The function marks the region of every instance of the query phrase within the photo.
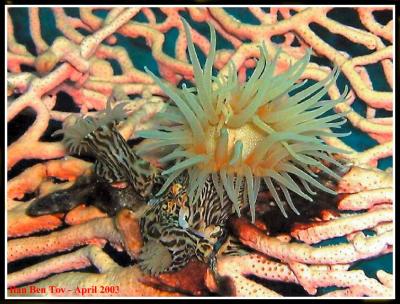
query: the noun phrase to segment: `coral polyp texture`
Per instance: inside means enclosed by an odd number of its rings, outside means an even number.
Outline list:
[[[8,7],[7,32],[8,145],[7,152],[7,284],[9,297],[22,296],[220,296],[269,297],[294,296],[390,298],[394,296],[393,275],[393,173],[392,169],[393,137],[393,7],[250,7],[246,8],[190,7],[118,7],[114,8]],[[153,222],[174,212],[173,227],[197,242],[188,254],[178,251],[171,255],[158,241],[160,237],[151,233]],[[222,218],[226,233],[244,250],[240,255],[215,254],[215,250],[230,251],[215,235],[222,233],[217,223]],[[31,214],[41,200],[54,193],[67,193],[51,206],[53,212]],[[187,238],[176,238],[163,226],[166,237],[183,247]],[[214,206],[202,194],[203,184],[217,192],[211,194]],[[226,195],[229,199],[229,208],[216,208]],[[184,212],[200,209],[200,218],[193,218]],[[162,173],[163,184],[154,188],[155,177]],[[188,178],[187,187],[176,182],[186,173]],[[92,177],[94,172],[105,180],[106,187]],[[61,200],[67,200],[70,208],[60,208]],[[143,218],[148,230],[143,234]],[[172,263],[176,267],[162,273]],[[161,199],[164,205],[153,205]],[[102,203],[86,202],[83,198]]]

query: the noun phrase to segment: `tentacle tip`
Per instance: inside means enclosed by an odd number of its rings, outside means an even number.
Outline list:
[[[65,133],[63,129],[59,129],[55,131],[51,134],[52,139],[53,138],[59,135],[63,135]]]
[[[179,17],[182,23],[189,26],[188,22],[186,20],[183,16],[181,16]]]

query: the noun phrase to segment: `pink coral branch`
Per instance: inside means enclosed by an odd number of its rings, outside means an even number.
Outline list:
[[[58,232],[54,232],[43,237],[31,237],[15,239],[8,242],[8,262],[19,260],[29,256],[34,256],[45,255],[57,252],[68,250],[80,245],[87,244],[104,244],[108,240],[115,245],[119,245],[122,242],[120,236],[115,229],[113,222],[111,218],[100,218],[78,225],[70,227]],[[35,244],[34,248],[31,248],[31,244]]]
[[[276,297],[280,295],[265,287],[258,285],[253,285],[254,283],[244,276],[252,274],[259,278],[275,281],[280,281],[299,284],[308,289],[314,294],[317,288],[323,287],[336,286],[342,288],[358,289],[358,296],[389,297],[393,295],[393,289],[387,286],[384,278],[382,283],[375,279],[369,278],[360,270],[347,271],[343,270],[321,269],[317,267],[304,265],[299,263],[296,270],[292,269],[293,265],[288,265],[271,260],[262,255],[252,254],[247,256],[235,257],[224,257],[218,262],[217,271],[225,280],[230,279],[230,288],[235,296],[252,296]],[[207,285],[211,290],[218,291],[218,286],[210,271],[208,272],[206,278]],[[250,285],[248,281],[252,282]]]
[[[393,184],[393,173],[390,171],[384,171],[376,169],[369,168],[365,168],[354,166],[340,181],[338,185],[338,193],[352,193],[361,192],[365,190],[372,190],[384,188],[391,188]]]
[[[28,285],[22,294],[36,296],[39,294],[35,291],[44,288],[46,292],[40,293],[41,296],[51,295],[60,296],[148,296],[179,296],[181,293],[175,292],[161,291],[146,285],[141,282],[143,275],[137,266],[123,268],[116,264],[109,256],[96,246],[88,246],[76,251],[50,260],[10,275],[8,282],[10,287],[23,283],[29,282],[52,273],[57,273],[67,270],[80,269],[94,264],[100,272],[99,274],[93,273],[91,274],[87,273],[71,272],[55,275],[51,277],[34,284],[32,288]],[[18,295],[19,289],[9,288],[8,295]],[[113,287],[106,290],[101,290],[101,286]],[[88,289],[92,286],[97,286],[96,289]]]
[[[383,222],[391,222],[393,215],[393,210],[389,209],[380,209],[366,213],[354,215],[342,215],[342,217],[330,221],[322,222],[318,222],[296,226],[292,229],[291,235],[297,239],[309,244],[319,243],[320,241],[346,235],[356,231],[372,228]]]
[[[276,238],[268,236],[254,226],[247,223],[243,220],[236,220],[234,223],[234,229],[242,242],[247,245],[267,255],[286,262],[297,262],[309,264],[344,264],[351,263],[358,260],[373,257],[382,253],[393,244],[393,235],[391,231],[375,236],[366,238],[362,233],[355,239],[348,243],[331,246],[326,246],[317,248],[301,243],[291,243],[283,242]]]
[[[368,209],[375,205],[385,203],[393,203],[393,188],[381,188],[379,189],[371,190],[367,190],[362,192],[348,195],[339,202],[338,208],[342,210],[359,210]]]

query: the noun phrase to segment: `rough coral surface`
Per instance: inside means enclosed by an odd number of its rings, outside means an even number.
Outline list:
[[[352,8],[316,7],[279,7],[263,8],[251,7],[238,9],[211,7],[113,8],[29,8],[9,7],[7,18],[7,50],[8,134],[7,163],[8,171],[7,198],[8,296],[154,296],[217,295],[268,297],[291,296],[290,292],[269,283],[274,282],[295,284],[304,289],[302,294],[329,297],[371,297],[388,298],[394,296],[392,266],[378,266],[372,274],[357,267],[360,262],[378,263],[390,254],[394,245],[393,228],[393,172],[388,164],[393,153],[393,8],[389,6]],[[330,73],[334,65],[338,66],[345,82],[349,85],[351,98],[334,106],[335,113],[345,113],[348,123],[345,127],[361,136],[348,139],[326,138],[328,145],[350,151],[338,157],[352,166],[337,186],[339,214],[294,225],[290,234],[273,236],[243,220],[233,221],[233,229],[241,241],[255,250],[250,256],[219,258],[214,273],[203,266],[192,262],[179,273],[147,278],[137,266],[135,260],[142,244],[137,221],[139,214],[124,210],[112,219],[93,207],[79,206],[66,214],[46,215],[31,219],[24,211],[35,198],[68,186],[91,167],[90,162],[67,155],[59,138],[51,139],[48,135],[62,123],[67,124],[78,114],[94,115],[105,108],[107,100],[128,101],[129,117],[119,129],[124,139],[135,139],[137,130],[146,130],[158,123],[152,118],[166,103],[165,94],[143,70],[143,65],[158,67],[160,77],[177,86],[181,80],[193,82],[193,70],[186,53],[187,45],[183,26],[178,16],[184,16],[193,27],[191,33],[196,47],[206,55],[210,49],[205,22],[213,24],[218,35],[226,40],[227,48],[217,47],[215,69],[221,76],[229,72],[228,60],[233,61],[238,70],[239,79],[244,80],[259,56],[258,44],[263,41],[273,56],[280,46],[283,51],[277,63],[279,73],[304,56],[307,49],[312,47],[313,59],[300,78],[320,82]],[[338,99],[343,82],[328,89],[329,99]],[[130,262],[119,265],[114,257],[124,252]],[[349,13],[358,25],[350,25],[340,17]],[[173,48],[167,46],[172,32],[178,34]],[[109,286],[103,294],[91,286]],[[29,266],[18,266],[17,262],[31,260]],[[143,52],[151,54],[150,62],[142,56]],[[129,49],[129,44],[140,45],[141,49]],[[58,287],[50,291],[50,284]]]

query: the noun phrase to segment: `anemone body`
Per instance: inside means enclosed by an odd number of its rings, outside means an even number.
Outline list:
[[[256,200],[262,181],[266,185],[282,213],[287,216],[283,206],[286,202],[296,214],[297,212],[289,192],[293,192],[311,201],[314,193],[310,185],[335,195],[335,192],[318,182],[312,168],[317,168],[337,179],[341,178],[321,162],[338,164],[330,153],[344,152],[323,143],[321,136],[342,136],[347,135],[332,132],[329,128],[337,128],[345,122],[342,114],[327,114],[336,104],[344,101],[346,93],[336,100],[321,100],[330,85],[336,81],[339,73],[336,67],[326,79],[307,87],[298,81],[310,60],[310,51],[283,73],[274,76],[274,72],[280,50],[272,60],[268,60],[265,44],[260,45],[260,57],[252,75],[244,84],[239,82],[234,64],[230,61],[228,75],[224,77],[214,77],[211,72],[215,57],[216,39],[215,30],[210,24],[211,38],[211,47],[204,66],[200,65],[189,30],[189,25],[183,19],[188,45],[188,49],[193,68],[196,87],[179,89],[166,83],[146,69],[156,82],[173,101],[159,114],[160,124],[157,130],[141,131],[141,137],[153,139],[141,148],[141,153],[149,150],[171,148],[160,161],[174,163],[162,174],[169,175],[160,193],[179,175],[187,169],[189,176],[189,197],[192,202],[198,199],[207,178],[211,175],[216,189],[221,196],[228,195],[239,215],[241,203],[249,203],[253,220]]]

